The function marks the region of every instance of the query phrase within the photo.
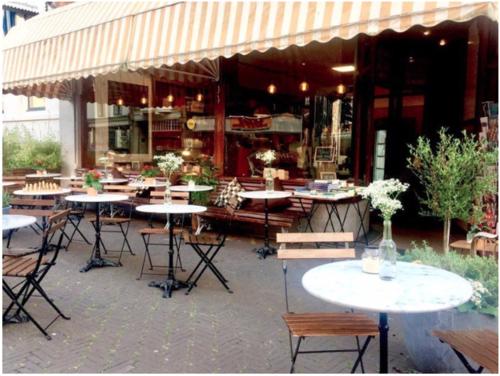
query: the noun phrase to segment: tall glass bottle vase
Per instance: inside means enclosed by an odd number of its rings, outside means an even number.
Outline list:
[[[172,204],[172,197],[171,190],[170,188],[171,184],[169,179],[167,179],[166,184],[164,196],[164,203],[168,205]]]
[[[270,192],[274,191],[274,179],[272,175],[272,172],[270,168],[269,167],[266,171],[265,176],[265,187],[266,191]]]
[[[393,280],[396,276],[396,268],[397,250],[396,243],[392,239],[392,229],[390,220],[384,220],[383,238],[379,245],[380,259],[380,269],[379,274],[381,279],[386,280]]]

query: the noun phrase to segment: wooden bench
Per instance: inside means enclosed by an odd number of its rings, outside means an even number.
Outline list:
[[[493,373],[498,373],[498,334],[489,330],[482,330],[444,331],[436,330],[432,332],[441,342],[449,344],[470,373],[481,373],[484,367]],[[465,357],[469,358],[480,365],[478,369],[474,369],[469,363]]]
[[[312,201],[302,200],[302,205],[299,199],[291,197],[290,199],[291,205],[282,211],[269,213],[269,225],[274,227],[289,228],[293,226],[311,210]],[[209,206],[207,211],[199,214],[202,217],[218,220],[229,220],[237,222],[259,224],[264,224],[265,220],[265,216],[264,211],[258,211],[246,210],[245,207],[233,211],[223,207]],[[253,178],[237,177],[238,181],[245,191],[265,190],[265,179],[261,178]],[[296,187],[304,187],[307,183],[307,179],[294,179],[292,180],[281,180],[280,182],[284,191],[294,191]],[[221,177],[217,186],[212,192],[211,197],[212,203],[233,179],[233,177]]]

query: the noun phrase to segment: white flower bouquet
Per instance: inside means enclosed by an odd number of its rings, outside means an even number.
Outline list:
[[[372,182],[368,187],[363,190],[362,194],[363,198],[370,200],[373,208],[380,210],[381,213],[384,220],[390,220],[397,210],[402,209],[402,205],[398,198],[399,194],[407,190],[409,185],[405,183],[401,183],[398,179],[389,179],[387,180],[380,180]]]
[[[173,153],[168,153],[164,155],[155,156],[154,159],[158,161],[157,164],[159,169],[163,172],[166,177],[170,178],[171,174],[179,169],[182,165],[184,161],[182,157],[178,156]]]
[[[272,163],[276,158],[276,153],[274,150],[270,149],[264,152],[259,152],[256,154],[256,158],[262,161],[263,161],[266,166],[270,166]]]

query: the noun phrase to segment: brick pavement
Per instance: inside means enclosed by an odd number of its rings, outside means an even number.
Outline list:
[[[78,271],[88,257],[90,248],[82,242],[74,242],[68,252],[62,251],[58,263],[51,271],[44,284],[49,294],[72,320],[68,321],[59,319],[48,329],[54,338],[48,342],[31,323],[8,325],[3,327],[3,371],[9,373],[75,373],[104,372],[123,373],[127,372],[156,373],[234,373],[287,373],[290,365],[287,329],[279,316],[285,311],[281,263],[274,256],[260,261],[251,250],[260,240],[231,236],[216,262],[228,280],[234,294],[229,294],[210,273],[205,274],[188,297],[182,292],[174,292],[173,299],[162,299],[160,290],[148,287],[147,283],[156,277],[144,276],[142,280],[136,280],[142,260],[143,245],[136,228],[144,224],[136,220],[130,231],[130,239],[137,256],[125,255],[122,268],[94,269],[85,274]],[[302,261],[294,264],[290,272],[291,307],[297,311],[329,311],[342,309],[322,302],[306,293],[299,282],[304,271],[319,263]],[[354,359],[354,354],[316,354],[299,356],[295,372],[348,373]],[[390,360],[393,371],[410,372],[412,365],[405,355],[405,349],[397,327],[397,320],[391,320]],[[334,340],[308,339],[305,344],[309,349],[339,346],[350,347],[355,343],[352,338],[339,338]],[[48,323],[53,316],[53,311],[39,299],[32,299],[30,309],[42,323]],[[365,361],[367,372],[376,372],[378,368],[378,340],[374,340],[368,350]],[[36,238],[32,231],[24,229],[16,235],[13,246],[36,245]],[[184,265],[189,272],[198,260],[194,252],[186,247],[182,254]],[[166,254],[165,249],[158,249],[154,256],[162,262]],[[91,234],[90,225],[83,223],[84,232]],[[117,239],[107,235],[106,241],[117,244]],[[187,272],[179,274],[180,279],[187,276]]]

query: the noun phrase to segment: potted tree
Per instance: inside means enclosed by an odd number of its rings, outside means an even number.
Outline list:
[[[431,313],[403,314],[399,316],[407,352],[418,371],[429,373],[464,373],[465,369],[452,349],[447,345],[440,342],[436,337],[432,336],[432,331],[437,329],[448,330],[482,329],[498,330],[498,265],[494,259],[476,256],[464,256],[453,252],[447,253],[437,253],[424,242],[421,246],[415,244],[400,257],[401,261],[421,263],[450,271],[469,280],[473,288],[473,294],[470,301],[454,309]]]
[[[415,146],[410,146],[410,156],[407,161],[408,168],[414,173],[423,187],[424,193],[420,200],[421,204],[428,209],[434,215],[442,219],[444,223],[443,240],[443,252],[449,252],[451,219],[460,219],[467,221],[473,218],[478,218],[481,214],[481,207],[480,202],[485,194],[494,190],[492,186],[493,176],[484,174],[487,154],[484,150],[483,145],[472,136],[464,132],[461,138],[456,138],[446,133],[445,129],[440,129],[439,134],[439,140],[434,149],[429,139],[424,137],[419,137]]]

